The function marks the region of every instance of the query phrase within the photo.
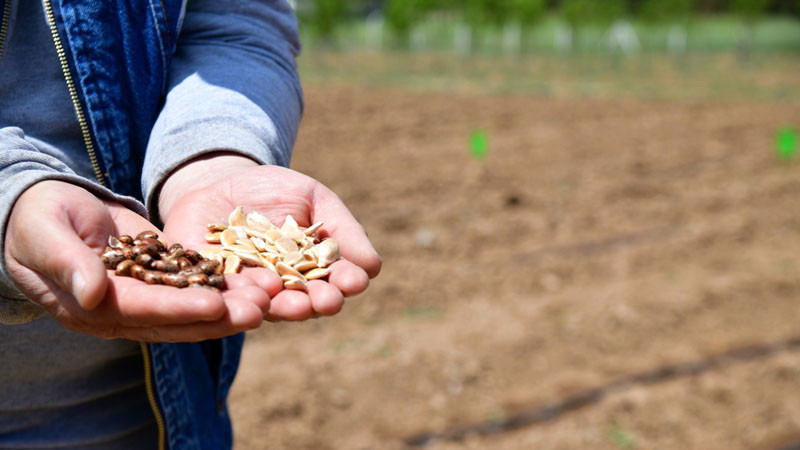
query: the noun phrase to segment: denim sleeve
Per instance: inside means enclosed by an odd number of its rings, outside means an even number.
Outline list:
[[[150,136],[142,176],[143,197],[153,219],[158,219],[158,191],[165,178],[180,165],[202,154],[220,150],[233,151],[249,157],[263,164],[288,166],[303,108],[303,98],[295,60],[300,48],[296,17],[286,0],[255,1],[249,0],[193,0],[188,3],[176,52],[170,67],[168,95]]]
[[[20,128],[8,127],[0,129],[0,238],[0,291],[0,324],[25,323],[40,316],[45,312],[39,306],[32,303],[20,292],[8,274],[4,253],[5,236],[7,223],[16,200],[29,187],[43,180],[58,180],[68,182],[79,186],[99,197],[116,201],[142,215],[146,214],[144,206],[132,198],[117,195],[99,184],[78,175],[60,160],[42,152],[33,144],[28,141]]]

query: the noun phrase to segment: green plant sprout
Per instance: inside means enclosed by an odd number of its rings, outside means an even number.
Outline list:
[[[607,431],[609,437],[616,445],[618,447],[622,449],[636,449],[636,444],[635,440],[633,436],[630,432],[623,428],[617,425],[610,427]]]
[[[797,157],[798,149],[798,133],[797,129],[790,127],[784,127],[776,132],[775,148],[778,158],[784,161],[792,161]]]
[[[469,141],[470,153],[473,158],[477,160],[485,159],[488,154],[489,148],[489,141],[487,133],[479,129],[475,129],[470,135]]]

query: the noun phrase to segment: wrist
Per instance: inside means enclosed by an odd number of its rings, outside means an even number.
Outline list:
[[[176,203],[184,196],[212,185],[242,170],[258,166],[260,164],[248,157],[237,153],[227,152],[215,152],[200,156],[183,164],[170,174],[164,182],[158,194],[158,208],[160,219],[163,224],[169,216],[170,212]]]

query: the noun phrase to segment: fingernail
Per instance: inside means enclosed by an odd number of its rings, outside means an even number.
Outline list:
[[[86,285],[86,281],[79,271],[75,271],[72,276],[72,284],[71,286],[73,295],[77,298],[79,302],[83,307],[82,298]]]

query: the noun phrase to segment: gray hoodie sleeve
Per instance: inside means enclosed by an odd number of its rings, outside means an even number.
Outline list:
[[[211,0],[191,0],[188,4],[176,53],[170,68],[169,89],[166,102],[151,133],[142,175],[142,190],[151,218],[157,219],[158,192],[166,177],[181,164],[202,154],[220,150],[233,151],[249,157],[263,164],[288,166],[303,108],[303,98],[295,61],[300,47],[294,13],[285,0],[258,1],[236,0],[222,2]]]
[[[119,202],[142,215],[146,214],[143,205],[132,198],[119,196],[102,186],[78,175],[62,162],[56,158],[40,151],[35,145],[26,139],[22,130],[14,127],[0,128],[0,236],[5,237],[7,223],[16,200],[23,192],[35,183],[45,180],[60,180],[80,186],[99,197]],[[11,279],[8,273],[4,258],[0,258],[3,262],[0,266],[0,323],[25,323],[43,314],[42,309],[25,298]],[[4,237],[0,242],[0,256],[4,253]]]

